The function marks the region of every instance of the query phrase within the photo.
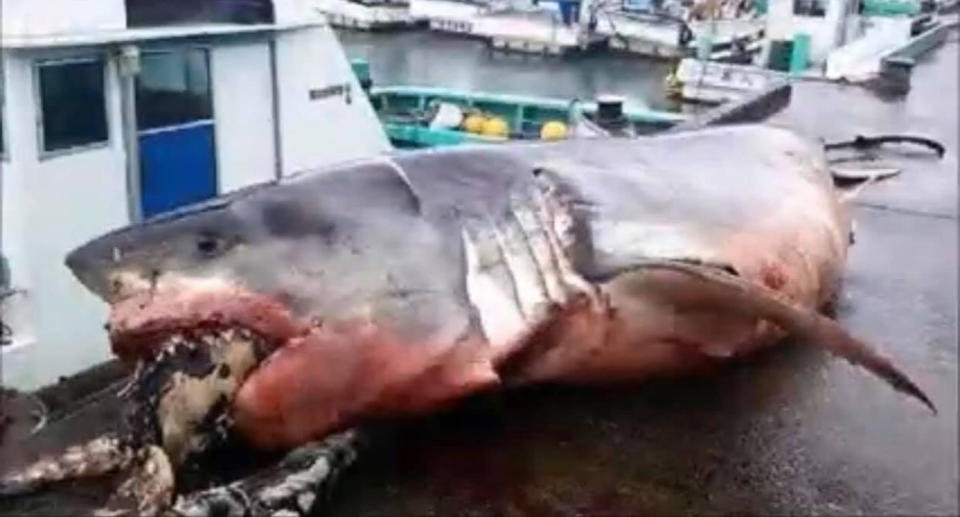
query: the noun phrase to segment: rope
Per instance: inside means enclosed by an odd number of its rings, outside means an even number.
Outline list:
[[[852,140],[839,142],[825,143],[824,150],[829,151],[846,148],[851,148],[861,151],[878,147],[887,143],[909,143],[932,149],[941,159],[945,153],[945,147],[941,143],[929,138],[911,135],[884,135],[869,137],[858,135]]]

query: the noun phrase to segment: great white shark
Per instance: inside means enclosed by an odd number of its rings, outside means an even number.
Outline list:
[[[90,241],[69,254],[66,263],[80,281],[112,307],[107,327],[115,354],[140,365],[137,404],[148,409],[142,421],[153,459],[169,474],[209,444],[211,412],[247,444],[260,449],[287,450],[373,420],[428,412],[479,392],[537,383],[600,384],[695,373],[752,353],[792,335],[861,366],[935,411],[932,401],[893,362],[822,313],[837,296],[852,235],[848,203],[834,187],[821,144],[779,127],[751,125],[720,127],[630,140],[606,138],[427,150],[372,157],[251,187],[124,228]]]

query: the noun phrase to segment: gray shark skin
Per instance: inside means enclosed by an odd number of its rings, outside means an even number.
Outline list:
[[[849,239],[849,219],[833,188],[820,146],[782,129],[743,125],[634,140],[602,139],[419,152],[359,161],[255,187],[106,235],[72,252],[66,261],[79,280],[113,306],[110,327],[114,350],[123,357],[152,353],[163,336],[189,328],[241,328],[260,336],[269,349],[269,358],[242,384],[233,408],[239,426],[254,443],[264,447],[288,447],[370,418],[428,410],[479,390],[532,382],[606,382],[681,372],[755,350],[785,333],[813,333],[816,343],[864,365],[922,399],[921,392],[889,363],[815,313],[837,294]]]

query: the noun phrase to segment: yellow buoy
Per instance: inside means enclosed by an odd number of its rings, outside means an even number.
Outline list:
[[[567,126],[563,122],[552,120],[553,121],[548,121],[541,126],[540,137],[543,140],[558,140],[566,138],[567,134]]]
[[[483,124],[482,131],[483,135],[495,137],[504,137],[508,136],[508,127],[506,123],[503,119],[496,117],[487,118]]]
[[[475,114],[467,116],[463,123],[463,129],[468,132],[478,134],[482,132],[486,119],[481,115]]]
[[[682,85],[675,71],[669,74],[665,79],[665,88],[669,96],[676,96],[682,93]]]

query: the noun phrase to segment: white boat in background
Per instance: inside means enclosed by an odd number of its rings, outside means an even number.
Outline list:
[[[709,60],[742,64],[753,61],[762,48],[765,32],[766,21],[763,17],[753,16],[736,18],[726,18],[711,20],[691,21],[689,25],[694,35],[693,40],[687,44],[691,54],[696,55],[698,51],[697,46],[704,40],[709,48]]]
[[[607,36],[610,48],[648,56],[666,58],[679,58],[687,55],[687,44],[693,40],[693,33],[688,24],[680,18],[663,14],[604,9],[598,12],[598,17],[596,31],[600,34]]]
[[[587,25],[576,21],[565,24],[558,10],[552,8],[547,3],[525,8],[506,8],[484,14],[475,18],[472,32],[475,36],[486,39],[493,49],[498,50],[537,54],[558,55],[585,49],[605,39],[591,32]]]
[[[493,0],[489,1],[471,0],[410,0],[412,15],[426,19],[431,30],[472,36],[487,41],[492,49],[537,54],[557,55],[586,48],[592,45],[603,42],[605,38],[591,30],[589,23],[582,23],[583,13],[589,13],[591,0],[576,2],[564,0]]]
[[[337,27],[364,30],[376,30],[381,29],[414,27],[425,20],[412,14],[409,3],[404,0],[315,0],[314,7],[322,13],[333,26]]]
[[[472,35],[474,27],[474,20],[479,16],[491,11],[491,7],[488,2],[481,0],[409,0],[409,11],[412,17],[425,20],[431,30]]]
[[[425,19],[432,30],[461,34],[486,39],[493,49],[539,54],[557,55],[605,44],[611,48],[649,56],[677,59],[694,54],[705,39],[710,49],[710,58],[716,60],[749,59],[759,51],[766,23],[755,16],[727,16],[715,20],[686,22],[687,8],[640,10],[626,6],[619,0],[447,0],[410,0],[410,16]],[[324,0],[344,2],[348,0]]]
[[[741,65],[700,60],[691,57],[681,60],[672,78],[672,93],[687,101],[711,104],[719,104],[738,101],[750,95],[758,93],[772,86],[775,81],[783,81],[787,75],[775,71],[750,65]]]
[[[707,20],[691,20],[687,8],[637,9],[605,2],[597,8],[595,32],[609,39],[610,48],[647,56],[676,59],[696,53],[696,47],[705,40],[710,49],[709,58],[714,60],[729,59],[744,53],[753,54],[759,51],[765,27],[764,19],[756,16],[732,16]]]

